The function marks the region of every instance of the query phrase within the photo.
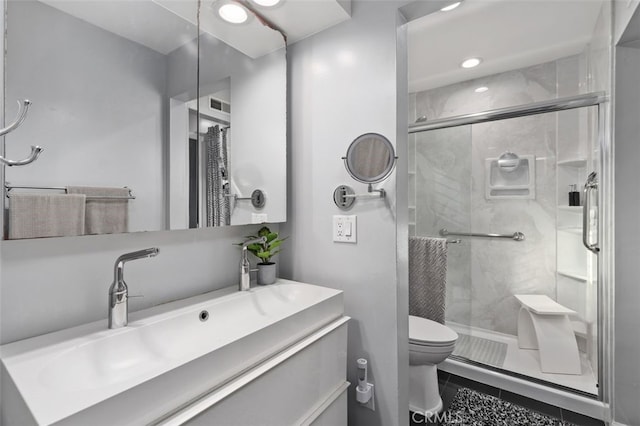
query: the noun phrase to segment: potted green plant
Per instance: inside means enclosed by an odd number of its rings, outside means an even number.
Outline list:
[[[278,233],[271,231],[268,227],[264,226],[259,230],[257,235],[247,236],[245,241],[256,239],[261,237],[265,237],[265,242],[251,244],[247,246],[247,250],[258,258],[260,261],[257,265],[258,269],[257,282],[260,285],[273,284],[276,280],[276,264],[271,259],[280,252],[281,243],[288,238],[278,238]]]

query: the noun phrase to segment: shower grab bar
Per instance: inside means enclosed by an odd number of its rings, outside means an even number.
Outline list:
[[[505,234],[483,233],[472,233],[452,232],[448,231],[445,227],[439,231],[440,235],[444,237],[449,236],[462,236],[475,237],[492,238],[496,238],[511,239],[517,241],[525,241],[525,235],[521,232],[515,232],[512,234]]]
[[[596,254],[600,251],[597,240],[593,243],[590,242],[591,230],[591,221],[592,201],[591,194],[593,191],[597,191],[598,185],[596,172],[592,172],[588,177],[585,183],[583,191],[584,192],[583,209],[583,225],[582,230],[583,244],[587,249]]]

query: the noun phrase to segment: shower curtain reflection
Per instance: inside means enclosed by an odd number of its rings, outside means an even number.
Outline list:
[[[205,170],[206,178],[206,219],[208,227],[215,226],[226,226],[230,225],[231,210],[230,203],[230,189],[227,141],[227,132],[229,128],[221,128],[217,125],[209,127],[205,136],[206,148],[206,166]]]

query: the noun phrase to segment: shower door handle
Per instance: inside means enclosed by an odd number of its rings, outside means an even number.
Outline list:
[[[598,232],[597,226],[598,222],[597,211],[597,203],[595,209],[592,208],[592,202],[593,192],[597,191],[598,187],[597,175],[596,172],[592,172],[586,180],[583,191],[584,195],[583,206],[583,244],[587,249],[596,254],[600,251],[597,240]],[[594,222],[596,226],[595,233],[591,233],[591,226]],[[591,242],[591,236],[595,234],[596,242]]]

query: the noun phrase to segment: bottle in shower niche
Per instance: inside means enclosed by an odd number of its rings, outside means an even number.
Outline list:
[[[569,185],[568,204],[570,206],[580,206],[580,194],[577,188],[577,184],[571,184],[573,185]]]

